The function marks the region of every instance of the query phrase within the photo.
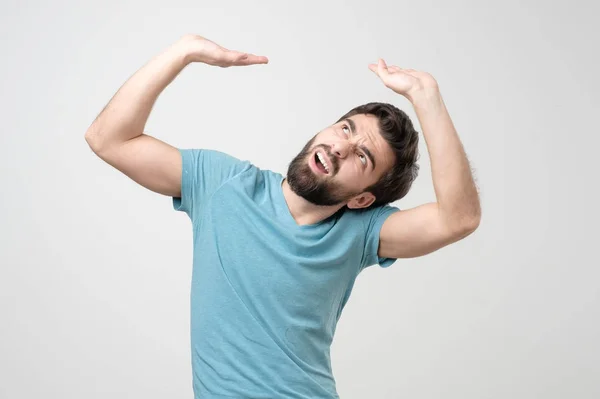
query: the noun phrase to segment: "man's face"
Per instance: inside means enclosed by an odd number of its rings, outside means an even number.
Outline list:
[[[364,192],[365,188],[377,182],[392,166],[394,157],[392,149],[379,133],[377,118],[372,115],[358,114],[339,122],[321,131],[308,142],[300,153],[293,159],[288,168],[287,179],[291,189],[297,194],[313,204],[326,206],[344,204],[352,208],[368,207],[376,198],[371,194]]]

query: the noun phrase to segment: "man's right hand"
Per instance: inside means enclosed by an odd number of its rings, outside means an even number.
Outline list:
[[[224,68],[232,66],[245,66],[257,64],[268,64],[268,58],[264,56],[259,56],[249,53],[241,52],[227,49],[201,36],[192,34],[186,34],[179,39],[175,44],[184,52],[186,62],[199,62]]]

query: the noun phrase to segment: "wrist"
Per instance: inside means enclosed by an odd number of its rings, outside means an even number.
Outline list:
[[[198,58],[198,49],[193,46],[196,45],[190,35],[185,35],[173,44],[169,50],[172,52],[173,56],[180,60],[184,67],[194,62],[202,62]]]
[[[412,104],[416,109],[426,107],[431,105],[440,104],[442,100],[441,94],[438,87],[432,87],[420,89],[412,93],[407,93],[406,97],[407,97]]]

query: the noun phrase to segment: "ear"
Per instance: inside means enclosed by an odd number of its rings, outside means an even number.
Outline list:
[[[349,209],[355,209],[366,208],[370,206],[374,202],[376,198],[372,193],[368,192],[363,193],[358,195],[352,198],[346,205]]]

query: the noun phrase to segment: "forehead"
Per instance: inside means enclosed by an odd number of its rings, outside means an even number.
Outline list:
[[[385,173],[392,165],[394,155],[392,149],[388,143],[383,137],[380,132],[378,119],[376,116],[368,114],[357,114],[347,118],[354,122],[355,128],[355,134],[362,138],[361,143],[365,145],[372,153],[376,161],[376,168],[374,172],[378,175]],[[335,125],[347,124],[347,121],[342,120]]]

